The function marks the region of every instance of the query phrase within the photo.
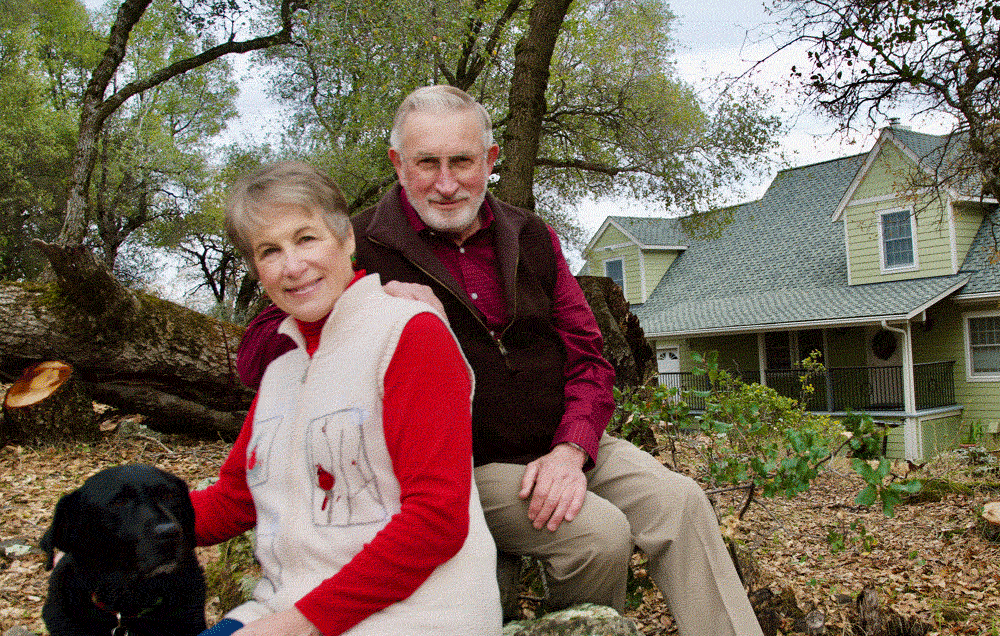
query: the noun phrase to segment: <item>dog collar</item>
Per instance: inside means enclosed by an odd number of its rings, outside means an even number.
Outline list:
[[[121,612],[117,612],[99,599],[95,591],[91,596],[91,601],[96,607],[102,611],[113,614],[119,623],[111,632],[111,636],[129,636],[128,628],[125,625],[126,618]],[[157,598],[153,605],[142,610],[130,618],[140,618],[150,612],[163,603],[163,598]]]

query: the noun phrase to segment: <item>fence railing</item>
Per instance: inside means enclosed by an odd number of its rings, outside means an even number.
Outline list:
[[[902,365],[881,367],[848,367],[830,368],[812,376],[811,381],[814,391],[806,400],[807,409],[817,411],[905,411],[905,403]],[[914,378],[916,406],[919,410],[955,405],[953,361],[914,364]],[[765,370],[766,384],[783,396],[802,399],[801,378],[806,372],[801,369]],[[695,375],[689,372],[659,373],[659,385],[682,389],[709,390],[710,384],[707,375]],[[690,396],[686,400],[690,408],[698,410],[704,408],[704,399]],[[743,381],[754,382],[759,379],[744,374]]]

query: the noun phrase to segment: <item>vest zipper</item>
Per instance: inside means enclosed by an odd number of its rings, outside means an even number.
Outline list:
[[[471,310],[471,312],[476,321],[481,325],[491,339],[497,346],[502,356],[506,358],[509,352],[500,339],[493,336],[491,331],[487,324],[479,317],[477,310],[462,298],[453,292],[448,285],[446,285],[436,277],[411,259],[405,256],[402,252],[368,236],[368,240],[387,249],[392,249],[399,252],[401,256],[414,267],[432,280],[436,282],[450,294]],[[515,262],[515,281],[517,264]],[[507,331],[506,327],[501,333],[501,335]],[[516,306],[516,288],[515,291],[515,308]]]

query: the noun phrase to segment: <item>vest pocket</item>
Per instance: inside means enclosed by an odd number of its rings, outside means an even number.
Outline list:
[[[304,455],[310,463],[307,469],[312,481],[312,518],[315,526],[336,526],[341,527],[382,522],[390,516],[384,504],[377,479],[371,465],[364,432],[364,412],[360,409],[352,408],[333,412],[310,421],[306,441],[308,448]]]
[[[270,477],[270,466],[272,446],[278,429],[282,420],[281,415],[253,422],[253,433],[247,451],[245,461],[247,486],[252,488],[266,483]]]

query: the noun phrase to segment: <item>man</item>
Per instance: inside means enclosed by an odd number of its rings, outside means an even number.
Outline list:
[[[651,575],[667,600],[684,636],[760,635],[760,629],[720,535],[714,511],[697,482],[672,472],[638,448],[603,432],[613,411],[613,370],[601,355],[602,337],[580,287],[568,269],[554,232],[533,214],[498,201],[485,190],[499,151],[486,110],[465,93],[449,86],[431,86],[413,91],[397,110],[388,152],[400,182],[373,208],[353,218],[359,267],[380,273],[383,279],[427,285],[443,304],[452,327],[475,373],[473,412],[473,448],[475,476],[487,521],[500,551],[537,556],[544,564],[553,606],[588,601],[624,609],[628,561],[635,544],[649,559]],[[251,384],[278,348],[273,325],[282,316],[269,308],[250,325],[238,358],[241,376]]]

